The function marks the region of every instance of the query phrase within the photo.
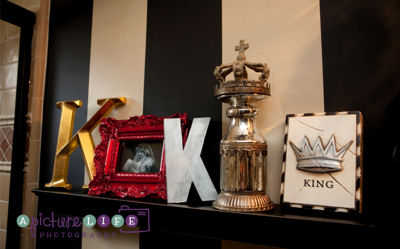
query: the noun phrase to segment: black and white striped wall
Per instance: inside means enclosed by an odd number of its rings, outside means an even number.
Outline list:
[[[268,169],[268,191],[274,201],[279,202],[285,114],[290,113],[349,111],[361,111],[365,117],[364,156],[364,207],[367,217],[374,217],[373,213],[378,209],[377,203],[384,201],[390,179],[393,151],[399,140],[398,123],[395,118],[399,113],[400,72],[397,60],[400,56],[400,3],[395,0],[335,0],[281,0],[205,0],[201,1],[169,0],[121,0],[117,1],[97,0],[58,0],[51,3],[49,46],[46,84],[41,162],[41,186],[50,179],[57,139],[59,112],[54,102],[62,100],[81,99],[85,104],[76,114],[75,131],[97,110],[96,102],[98,98],[114,96],[127,96],[128,105],[115,111],[111,115],[122,119],[133,115],[150,114],[163,116],[178,112],[188,112],[191,118],[209,115],[212,119],[202,156],[216,186],[219,187],[219,166],[218,145],[226,119],[221,103],[213,97],[213,87],[216,82],[211,75],[215,66],[235,60],[234,46],[242,39],[250,43],[250,49],[246,51],[248,61],[267,62],[271,69],[272,96],[259,104],[258,127],[269,143]],[[81,156],[78,151],[73,154],[70,167],[70,180],[77,188],[83,184],[84,169]]]

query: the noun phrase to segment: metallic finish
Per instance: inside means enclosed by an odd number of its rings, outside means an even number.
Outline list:
[[[237,193],[223,192],[218,196],[218,201],[214,202],[213,206],[218,209],[230,211],[240,211],[253,212],[269,210],[274,208],[274,206],[267,195],[263,192],[257,193],[249,193],[243,194]]]
[[[223,99],[226,95],[239,92],[244,94],[249,93],[254,93],[264,95],[270,95],[270,85],[268,84],[264,85],[262,82],[258,81],[246,81],[242,82],[236,81],[227,81],[229,82],[223,84],[220,86],[216,86],[214,90],[215,90],[215,96],[219,99]]]
[[[168,203],[177,203],[186,202],[188,198],[190,188],[193,183],[202,201],[210,201],[215,200],[218,194],[214,186],[202,160],[200,156],[203,146],[208,126],[210,121],[209,117],[205,118],[194,118],[191,126],[187,141],[183,147],[181,132],[181,121],[178,119],[164,119],[164,131],[165,137],[164,141],[165,151],[167,187],[167,199]]]
[[[80,146],[82,151],[89,180],[91,181],[96,173],[93,160],[95,145],[91,133],[97,126],[102,118],[109,114],[111,110],[118,106],[126,103],[126,98],[122,97],[118,98],[99,99],[97,104],[102,105],[98,111],[83,126],[74,136],[72,136],[73,130],[74,120],[76,109],[82,105],[81,100],[57,102],[57,107],[61,109],[61,115],[57,145],[57,147],[51,182],[45,184],[45,187],[52,188],[64,188],[68,190],[72,190],[72,186],[68,182],[68,175],[69,159],[72,152]],[[82,187],[87,188],[87,185]]]
[[[341,171],[343,168],[342,164],[344,155],[350,147],[353,142],[353,139],[349,142],[339,150],[337,150],[336,145],[336,140],[334,135],[332,135],[327,145],[325,147],[320,136],[319,135],[316,141],[314,147],[312,147],[307,136],[304,136],[302,143],[300,148],[297,148],[295,144],[290,141],[289,142],[297,159],[297,169],[302,170],[307,172],[320,173],[327,173],[332,172]]]
[[[216,79],[219,83],[215,88],[215,96],[219,99],[223,99],[228,96],[232,94],[266,95],[270,95],[270,86],[267,81],[270,74],[270,70],[266,63],[254,63],[246,61],[246,57],[244,51],[249,48],[249,44],[244,42],[244,40],[240,40],[240,45],[235,47],[235,51],[240,51],[235,62],[228,64],[224,64],[217,66],[214,71],[214,75]],[[247,68],[261,73],[258,80],[248,80]],[[230,80],[226,81],[226,76],[231,73],[232,72],[234,76],[234,80]]]
[[[221,166],[220,181],[221,192],[213,204],[215,208],[223,210],[248,212],[269,210],[275,207],[266,193],[266,180],[265,173],[267,150],[267,144],[265,138],[257,131],[255,118],[259,111],[252,104],[270,95],[270,86],[267,81],[269,74],[269,69],[266,64],[260,63],[253,63],[247,62],[243,51],[250,47],[241,40],[240,45],[235,48],[239,53],[237,60],[231,64],[217,66],[213,74],[219,82],[215,89],[215,96],[222,101],[230,104],[232,106],[226,110],[226,114],[230,119],[230,123],[228,131],[220,143]],[[257,81],[247,79],[247,74],[246,67],[262,74]],[[225,77],[232,71],[236,80],[225,81]]]

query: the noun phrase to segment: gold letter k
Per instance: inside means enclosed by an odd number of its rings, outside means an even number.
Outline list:
[[[80,100],[72,101],[67,101],[57,102],[57,107],[61,109],[61,114],[59,130],[56,153],[53,170],[53,175],[50,183],[45,184],[45,187],[54,188],[64,188],[68,190],[72,190],[72,185],[68,183],[68,173],[69,161],[71,153],[80,146],[82,151],[87,173],[90,181],[92,180],[95,174],[94,155],[95,146],[91,133],[97,126],[103,117],[109,114],[111,110],[118,106],[126,103],[126,97],[121,97],[119,98],[99,99],[97,102],[101,107],[82,127],[72,138],[75,114],[77,108],[82,106],[82,102]]]

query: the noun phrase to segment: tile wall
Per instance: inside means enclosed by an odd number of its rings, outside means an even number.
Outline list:
[[[15,110],[15,97],[17,76],[19,49],[20,28],[4,21],[0,20],[0,248],[4,248],[5,239],[6,235],[8,210],[10,175],[13,138],[14,112]]]
[[[31,217],[36,216],[37,204],[37,197],[30,191],[38,187],[40,150],[42,122],[42,117],[45,77],[46,73],[48,30],[50,0],[9,0],[12,2],[35,13],[36,15],[36,23],[34,27],[32,46],[32,55],[30,81],[27,121],[27,152],[25,156],[26,160],[24,171],[24,180],[23,184],[24,188],[22,213]],[[12,144],[12,138],[15,102],[15,93],[18,62],[19,36],[19,28],[3,22],[0,25],[0,248],[4,248],[6,235],[10,173]],[[20,248],[35,248],[34,241],[28,229],[22,229],[21,238],[21,244]]]

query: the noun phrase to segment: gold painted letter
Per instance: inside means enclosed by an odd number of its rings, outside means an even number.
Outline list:
[[[97,126],[103,117],[109,114],[111,110],[118,106],[126,103],[126,98],[121,97],[119,98],[115,98],[101,99],[97,101],[99,105],[102,105],[98,111],[90,118],[76,134],[72,138],[74,120],[76,109],[82,105],[81,100],[57,102],[57,107],[61,109],[61,115],[58,138],[52,178],[50,183],[45,184],[45,187],[52,188],[64,188],[68,190],[72,190],[72,186],[67,181],[68,175],[69,159],[72,152],[80,145],[82,151],[88,176],[90,181],[92,180],[95,173],[94,160],[94,154],[95,146],[91,133]]]

